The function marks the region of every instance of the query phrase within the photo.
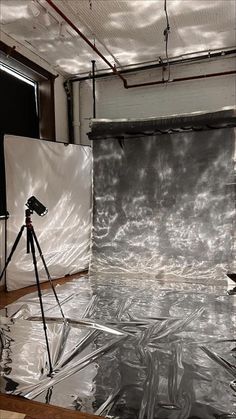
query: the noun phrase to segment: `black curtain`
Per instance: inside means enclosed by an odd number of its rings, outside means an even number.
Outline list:
[[[0,71],[0,152],[0,215],[6,215],[6,201],[5,178],[4,156],[3,141],[4,135],[9,134],[37,138],[39,137],[39,123],[37,111],[35,91],[35,87],[9,74],[4,71]]]

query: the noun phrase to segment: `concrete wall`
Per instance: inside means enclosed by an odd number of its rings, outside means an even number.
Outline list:
[[[96,80],[96,96],[97,118],[108,118],[112,119],[121,118],[138,118],[179,114],[202,111],[213,111],[236,105],[235,75],[183,82],[130,89],[126,90],[118,77],[112,77]],[[76,125],[75,134],[77,143],[88,144],[87,133],[89,129],[90,118],[92,117],[92,81],[89,80],[78,83],[74,83],[74,101],[76,105],[74,119],[76,119]],[[202,74],[213,73],[235,70],[236,66],[236,58],[221,58],[219,59],[197,64],[179,65],[171,68],[171,78],[185,77]],[[149,71],[145,71],[127,76],[129,84],[157,80],[161,80],[162,76],[160,68]]]

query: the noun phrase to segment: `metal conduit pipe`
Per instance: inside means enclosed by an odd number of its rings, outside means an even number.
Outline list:
[[[233,71],[228,71],[216,73],[211,73],[203,74],[195,76],[191,76],[187,77],[172,79],[168,81],[162,80],[133,84],[131,85],[127,83],[126,88],[126,89],[142,87],[150,86],[155,85],[163,85],[187,81],[200,79],[216,77],[233,75],[236,74],[236,70],[231,70]],[[71,82],[79,81],[79,82],[91,79],[91,76],[87,77],[79,78],[75,79],[71,79]],[[94,78],[102,78],[111,76],[111,74],[107,74],[106,76],[102,75],[96,76],[96,74]]]
[[[125,88],[127,88],[127,80],[117,71],[116,67],[111,64],[102,53],[98,50],[96,46],[91,43],[90,41],[73,23],[51,0],[46,0],[46,1],[62,18],[67,22],[69,26],[71,26],[76,33],[88,44],[111,69],[113,72],[115,74],[121,79]]]
[[[64,84],[64,88],[66,93],[67,101],[67,111],[68,125],[68,129],[69,143],[74,144],[74,136],[73,109],[73,91],[72,84],[70,80],[66,80]]]
[[[181,65],[201,62],[208,61],[211,59],[216,59],[222,57],[224,58],[233,56],[234,57],[236,53],[236,49],[232,49],[223,53],[221,52],[212,53],[209,59],[209,54],[189,58],[181,59],[170,59],[170,66]],[[164,60],[163,63],[156,62],[148,65],[143,65],[131,68],[127,68],[120,70],[120,74],[127,74],[131,73],[135,74],[139,72],[165,67],[166,63]],[[93,78],[97,79],[101,78],[114,77],[114,74],[111,72],[98,71]],[[70,79],[71,82],[83,81],[91,79],[91,75],[85,75],[83,76],[72,76]]]
[[[196,76],[192,76],[180,78],[172,79],[167,82],[168,81],[163,80],[148,82],[135,84],[129,85],[127,83],[127,89],[133,88],[150,86],[154,85],[158,85],[169,84],[174,83],[187,81],[201,79],[215,77],[231,75],[236,74],[236,70],[231,70],[233,71],[229,71],[217,73],[213,73],[203,74]]]

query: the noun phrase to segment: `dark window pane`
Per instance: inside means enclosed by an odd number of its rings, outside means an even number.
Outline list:
[[[36,104],[35,93],[35,87],[9,74],[4,71],[0,70],[0,110],[1,108],[0,117],[0,215],[6,214],[5,183],[4,158],[3,157],[3,140],[4,134],[10,134],[29,137],[38,138],[39,136],[39,123]]]

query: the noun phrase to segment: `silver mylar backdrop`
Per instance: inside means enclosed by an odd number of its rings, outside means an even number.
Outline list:
[[[233,161],[235,134],[234,128],[221,128],[223,129],[208,130],[159,135],[134,135],[121,141],[116,138],[104,139],[94,139],[93,144],[93,189],[94,197],[93,220],[93,241],[91,271],[142,274],[153,274],[159,279],[210,281],[224,278],[224,272],[231,268],[233,257],[234,211]]]

